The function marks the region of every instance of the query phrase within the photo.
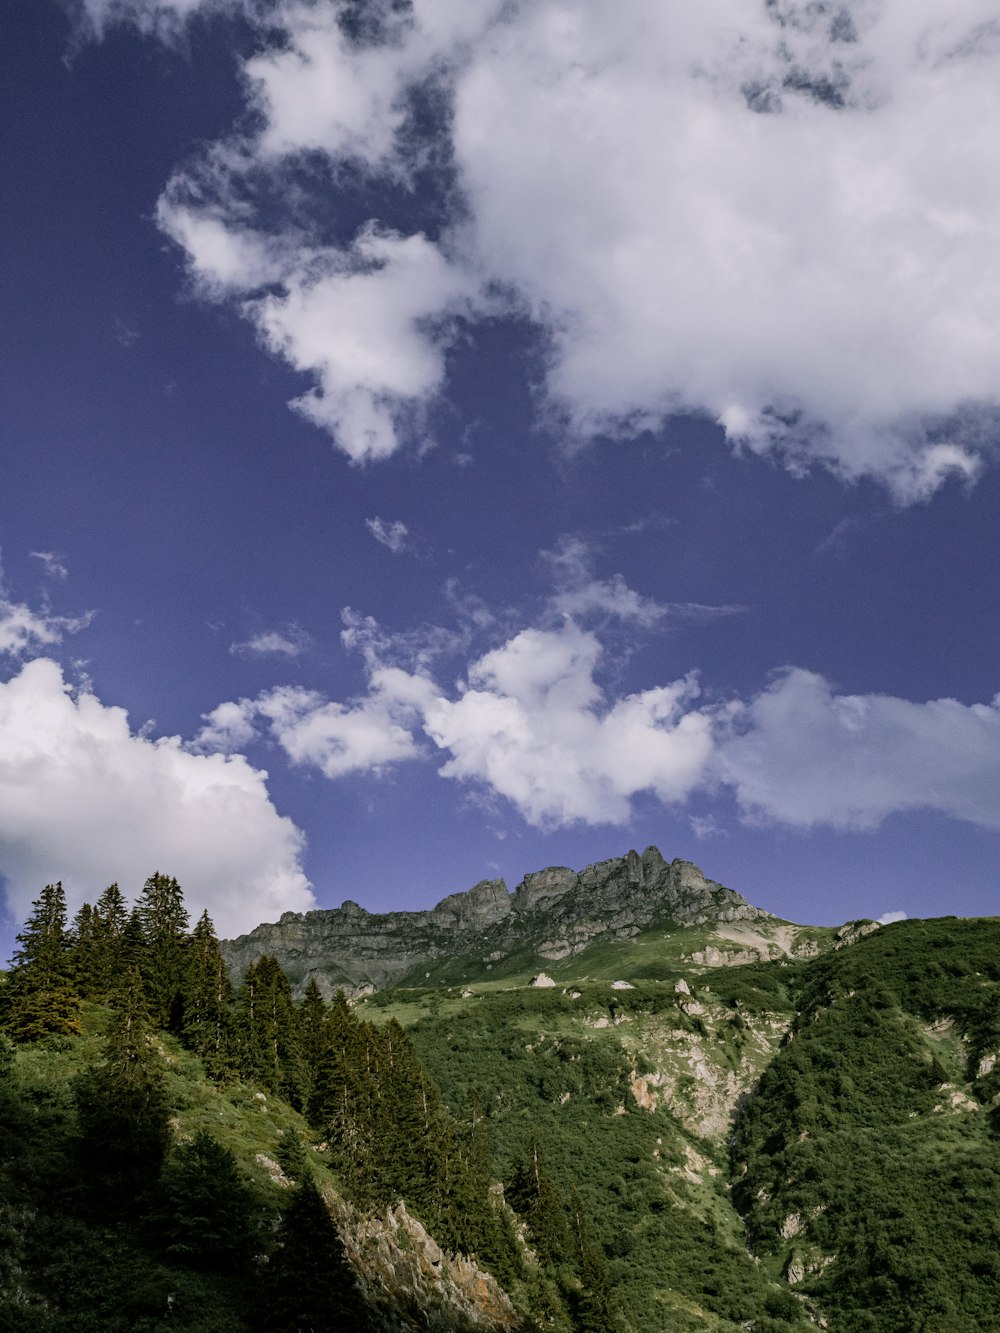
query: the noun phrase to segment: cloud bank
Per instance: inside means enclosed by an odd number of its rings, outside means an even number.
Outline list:
[[[304,839],[291,821],[278,815],[266,791],[266,774],[252,767],[242,756],[191,754],[176,736],[153,741],[131,731],[125,710],[105,705],[91,693],[72,694],[57,663],[41,657],[24,665],[18,674],[0,686],[0,864],[12,913],[20,920],[44,884],[62,878],[72,910],[116,880],[130,897],[155,869],[178,876],[192,912],[206,906],[223,936],[244,931],[284,910],[306,910],[315,903],[299,861]]]
[[[198,741],[207,749],[236,750],[265,735],[296,765],[315,768],[331,779],[381,772],[404,761],[435,760],[441,777],[473,786],[510,803],[528,823],[541,828],[629,823],[640,795],[681,806],[695,791],[733,797],[742,821],[798,828],[874,829],[891,815],[926,809],[991,830],[1000,829],[1000,694],[992,703],[967,705],[949,699],[917,703],[884,695],[843,695],[818,674],[790,667],[746,700],[705,700],[694,673],[648,689],[621,694],[607,685],[610,654],[598,634],[568,618],[557,628],[528,627],[469,661],[462,675],[442,687],[425,662],[414,669],[386,661],[386,653],[421,661],[412,643],[379,634],[371,621],[362,639],[348,631],[344,641],[363,650],[369,683],[366,693],[342,703],[290,685],[221,706],[209,715]],[[725,831],[714,816],[693,824],[699,836]]]
[[[269,349],[314,381],[295,405],[356,461],[385,457],[422,432],[425,409],[447,388],[445,355],[459,314],[470,319],[508,309],[535,321],[547,339],[540,410],[566,438],[634,434],[684,409],[715,417],[737,448],[776,452],[795,470],[823,464],[846,478],[877,477],[904,503],[926,498],[950,475],[970,483],[991,456],[1000,406],[1000,180],[992,166],[1000,130],[1000,29],[992,0],[846,0],[839,2],[708,0],[694,7],[635,0],[612,10],[594,0],[459,5],[443,0],[368,5],[362,24],[356,6],[197,0],[85,0],[95,26],[128,19],[151,31],[201,13],[239,10],[261,24],[262,48],[242,66],[253,131],[236,134],[177,171],[160,200],[159,223],[184,251],[194,284],[210,298],[237,303]],[[306,216],[335,218],[337,193],[351,174],[387,203],[352,237],[331,242],[329,224],[307,225]],[[417,231],[393,202],[412,188],[438,199],[435,232]],[[284,191],[296,209],[275,208]]]

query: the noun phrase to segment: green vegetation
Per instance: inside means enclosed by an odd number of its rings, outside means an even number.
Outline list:
[[[1000,921],[901,922],[814,958],[712,968],[689,961],[712,942],[711,930],[659,927],[628,943],[605,941],[548,969],[558,984],[536,989],[494,975],[448,988],[448,961],[422,986],[326,1003],[314,981],[299,1001],[274,958],[261,957],[233,987],[207,916],[191,932],[177,881],[153,875],[130,913],[116,885],[68,924],[61,886],[46,886],[19,939],[15,964],[0,994],[0,1327],[32,1333],[180,1329],[225,1333],[349,1328],[364,1333],[424,1328],[450,1333],[505,1327],[566,1333],[787,1333],[824,1324],[833,1333],[987,1333],[1000,1328]],[[418,1287],[386,1274],[428,1268],[418,1224],[391,1221],[400,1200],[446,1252],[472,1254],[513,1298],[515,1314],[493,1287],[474,1309],[430,1290],[447,1282],[442,1259]]]

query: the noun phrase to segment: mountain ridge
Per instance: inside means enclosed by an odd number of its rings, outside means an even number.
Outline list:
[[[247,934],[221,943],[223,956],[234,978],[265,953],[277,957],[299,993],[312,977],[328,997],[340,986],[354,995],[420,978],[443,960],[469,959],[472,964],[501,975],[517,959],[552,963],[580,953],[598,940],[627,940],[660,920],[684,927],[718,923],[777,923],[777,919],[733,890],[709,878],[692,862],[679,857],[668,862],[654,845],[640,854],[633,849],[622,856],[594,863],[579,871],[557,865],[526,874],[512,894],[503,879],[483,880],[466,891],[447,895],[429,910],[372,914],[349,898],[338,908],[283,914],[277,923],[262,923]]]

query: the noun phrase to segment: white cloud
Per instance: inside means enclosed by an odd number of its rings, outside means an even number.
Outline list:
[[[310,647],[312,642],[311,638],[299,625],[291,624],[283,631],[263,631],[253,635],[246,642],[234,643],[230,646],[230,652],[237,655],[256,657],[274,656],[288,658],[298,657]]]
[[[365,520],[365,525],[376,540],[395,554],[399,554],[406,549],[409,535],[409,530],[404,522],[397,520],[388,523],[378,516]]]
[[[889,911],[881,915],[877,920],[880,925],[886,925],[908,919],[906,912],[901,910]]]
[[[569,622],[559,631],[526,630],[471,665],[468,687],[457,700],[438,698],[425,714],[425,730],[438,747],[451,755],[439,772],[448,777],[482,782],[512,802],[530,823],[543,826],[587,823],[624,823],[631,813],[631,797],[648,790],[667,802],[683,800],[699,782],[712,747],[709,717],[687,707],[699,692],[692,677],[608,703],[594,677],[602,652],[597,638]]]
[[[823,824],[846,829],[873,829],[892,813],[927,809],[1000,831],[1000,695],[990,704],[964,705],[950,698],[920,703],[884,695],[838,695],[824,678],[797,668],[778,673],[771,685],[749,703],[734,705],[728,716],[728,734],[721,735],[716,772],[734,791],[745,817],[805,828]]]
[[[797,470],[822,462],[847,478],[879,477],[902,503],[926,498],[950,475],[969,482],[995,451],[989,426],[1000,415],[1000,184],[992,165],[1000,128],[999,47],[994,0],[847,0],[841,5],[708,0],[694,7],[639,0],[613,10],[595,0],[539,0],[530,6],[417,0],[404,17],[376,8],[384,40],[353,43],[338,24],[340,9],[286,2],[267,7],[261,48],[243,67],[257,130],[216,148],[202,168],[178,173],[163,199],[160,222],[186,251],[195,277],[209,294],[235,296],[269,348],[314,377],[315,389],[296,403],[355,460],[385,457],[420,428],[423,409],[443,389],[450,315],[482,304],[487,283],[502,290],[550,336],[545,391],[549,415],[572,435],[633,434],[681,408],[712,414],[739,448],[777,451]],[[391,217],[369,226],[343,251],[322,250],[291,216],[266,226],[253,204],[253,183],[264,173],[278,183],[306,154],[361,171],[372,185],[406,183],[429,161],[450,163],[458,202],[438,240],[396,232]],[[194,12],[197,0],[86,0],[96,23],[127,16],[149,29]],[[451,99],[433,134],[409,113],[409,93],[432,85]]]
[[[469,784],[474,794],[510,802],[530,824],[542,827],[628,822],[637,796],[647,793],[667,804],[682,804],[694,794],[733,793],[743,821],[806,828],[825,826],[858,831],[873,830],[893,814],[925,810],[1000,831],[1000,695],[990,704],[967,705],[948,699],[920,703],[884,695],[840,695],[823,677],[798,668],[785,668],[756,696],[723,704],[702,702],[695,674],[625,694],[601,682],[615,676],[601,637],[572,620],[509,631],[498,647],[475,655],[468,626],[455,632],[432,626],[392,635],[370,619],[345,610],[344,647],[361,654],[368,682],[366,691],[347,702],[332,701],[318,691],[283,685],[252,698],[223,704],[207,716],[197,744],[205,750],[236,751],[263,736],[278,744],[293,765],[316,768],[330,779],[384,771],[404,761],[437,757],[440,776]],[[688,815],[696,838],[725,834],[712,812]],[[441,683],[444,664],[462,661],[465,669],[450,685]],[[497,634],[499,623],[487,617],[480,629]]]
[[[48,576],[62,580],[66,579],[68,575],[68,569],[62,556],[53,552],[30,552],[30,558],[39,560],[43,564],[44,573]]]
[[[315,903],[299,861],[304,839],[293,823],[277,814],[266,790],[266,774],[251,767],[243,756],[191,754],[176,736],[153,741],[131,731],[125,710],[105,705],[90,692],[72,696],[57,663],[41,657],[25,665],[17,676],[0,686],[0,870],[6,879],[11,910],[20,918],[46,882],[62,879],[73,909],[115,880],[134,893],[155,869],[178,876],[192,912],[206,906],[223,935],[244,931],[287,910],[305,910]]]
[[[589,546],[578,538],[564,535],[553,551],[543,553],[543,559],[549,567],[556,588],[549,605],[558,614],[573,619],[596,615],[648,627],[662,620],[667,609],[629,587],[619,572],[604,580],[594,577],[592,552]]]
[[[420,756],[421,751],[413,730],[421,712],[433,695],[433,687],[423,678],[395,667],[371,666],[368,694],[349,704],[330,702],[317,692],[292,685],[263,692],[255,699],[223,704],[205,717],[206,724],[196,740],[200,748],[229,750],[246,745],[262,728],[277,742],[293,765],[313,766],[332,779],[359,772],[378,772],[389,765]]]
[[[710,716],[688,707],[699,692],[692,677],[609,701],[594,678],[603,652],[599,639],[568,621],[557,630],[526,629],[470,664],[466,681],[447,693],[425,675],[380,663],[381,644],[372,623],[361,622],[363,634],[348,641],[364,653],[369,677],[369,693],[347,704],[330,702],[318,693],[291,686],[265,692],[256,699],[223,706],[208,717],[199,743],[222,748],[247,743],[247,727],[263,726],[294,764],[314,766],[331,779],[382,768],[429,754],[428,738],[444,759],[440,775],[477,784],[510,801],[530,823],[547,827],[577,822],[622,823],[629,818],[632,796],[646,790],[669,802],[682,800],[699,782],[712,748]]]
[[[18,658],[29,652],[58,644],[66,633],[75,633],[87,626],[93,617],[90,613],[76,617],[64,617],[52,615],[46,611],[36,612],[26,605],[9,600],[0,589],[0,655]]]

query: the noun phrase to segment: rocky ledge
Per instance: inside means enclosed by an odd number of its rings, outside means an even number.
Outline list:
[[[514,954],[557,960],[578,953],[596,940],[628,938],[660,919],[682,925],[771,919],[735,892],[711,880],[692,862],[678,859],[668,863],[655,846],[640,854],[632,850],[626,856],[592,864],[579,873],[567,867],[552,867],[526,875],[512,895],[503,879],[482,881],[466,892],[452,894],[427,911],[372,914],[350,899],[336,909],[284,914],[277,923],[260,925],[250,933],[222,944],[223,955],[235,981],[249,964],[265,954],[275,955],[300,994],[312,976],[328,996],[340,985],[354,993],[422,979],[425,970],[444,959],[470,958],[489,968]]]

